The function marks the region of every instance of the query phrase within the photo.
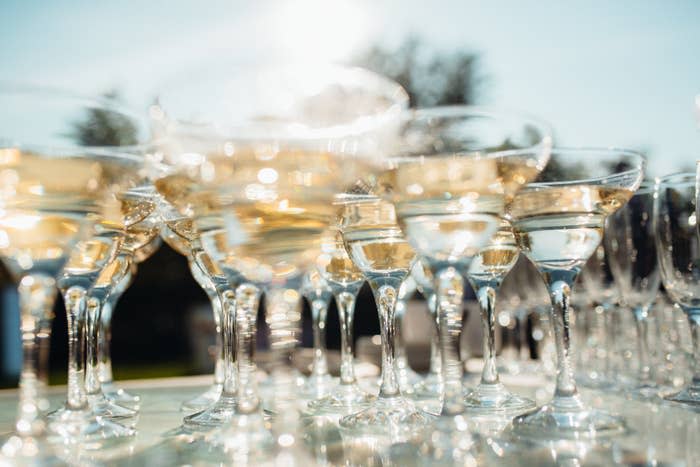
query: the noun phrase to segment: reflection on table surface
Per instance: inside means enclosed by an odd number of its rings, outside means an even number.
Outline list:
[[[661,465],[700,466],[700,413],[667,403],[647,403],[628,399],[613,391],[596,391],[583,389],[582,394],[592,405],[622,414],[627,420],[630,431],[628,435],[596,444],[570,441],[532,442],[515,439],[508,435],[507,421],[470,416],[466,417],[474,434],[471,465]],[[119,382],[121,386],[140,395],[143,401],[137,425],[138,435],[128,443],[105,451],[74,453],[71,459],[81,464],[90,460],[111,465],[149,466],[156,465],[210,465],[226,463],[226,457],[209,448],[202,435],[186,433],[179,429],[184,414],[179,410],[181,402],[199,393],[211,383],[211,375],[170,378]],[[345,453],[339,431],[330,419],[302,419],[305,451],[320,465],[421,465],[421,446],[406,444],[380,448],[368,445],[364,451],[356,441]],[[533,375],[504,376],[502,381],[516,392],[534,398],[541,403],[551,398],[552,383]],[[17,390],[0,390],[0,430],[5,438],[13,426],[17,398]],[[55,386],[48,389],[52,409],[59,407],[65,397],[65,387]],[[375,378],[364,381],[370,386]]]

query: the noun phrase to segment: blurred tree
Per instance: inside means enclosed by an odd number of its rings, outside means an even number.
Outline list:
[[[352,64],[366,68],[389,77],[403,86],[409,94],[411,106],[416,107],[457,104],[474,104],[486,79],[479,69],[480,65],[479,56],[473,52],[458,51],[450,53],[439,53],[428,50],[422,41],[415,37],[409,37],[395,50],[390,50],[377,46],[373,47],[351,60]]]
[[[74,141],[82,146],[124,146],[137,144],[138,130],[133,121],[121,113],[102,108],[89,108],[83,118],[72,123],[72,129],[68,134]],[[121,102],[121,97],[117,90],[111,90],[102,94],[103,99],[109,102],[117,103]]]

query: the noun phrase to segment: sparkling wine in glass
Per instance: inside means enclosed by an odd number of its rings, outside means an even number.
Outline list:
[[[58,90],[21,84],[4,83],[0,87],[0,239],[0,258],[18,284],[23,357],[19,396],[19,408],[15,430],[1,448],[4,460],[12,464],[38,464],[55,462],[53,451],[45,442],[47,424],[44,415],[48,405],[43,396],[44,382],[40,375],[46,375],[46,353],[39,350],[47,344],[58,281],[77,244],[95,237],[97,224],[105,222],[121,223],[117,193],[137,184],[144,161],[120,146],[130,146],[145,136],[137,118],[112,102],[81,97]],[[78,304],[69,310],[71,392],[67,409],[84,414],[85,399],[81,390],[82,366],[78,347],[84,321],[80,318],[82,305]],[[99,116],[123,124],[124,131],[109,138],[95,138],[75,126],[82,118]],[[83,249],[88,256],[101,249],[101,245]],[[79,439],[84,432],[81,427],[68,442]],[[74,272],[88,273],[85,263]],[[90,273],[95,264],[89,264]]]
[[[624,420],[601,410],[591,409],[582,399],[576,387],[570,349],[570,298],[573,285],[582,268],[601,242],[606,217],[618,210],[630,199],[641,182],[643,176],[644,160],[642,156],[631,151],[612,149],[557,149],[552,152],[550,164],[537,183],[530,184],[516,196],[509,209],[509,213],[519,247],[535,265],[549,289],[552,306],[551,310],[558,360],[556,387],[553,400],[535,411],[515,418],[513,422],[515,432],[524,436],[542,438],[589,438],[615,435],[625,431]]]
[[[481,381],[474,390],[467,394],[465,401],[468,410],[479,412],[516,412],[534,408],[536,404],[532,400],[512,393],[500,382],[496,364],[495,336],[496,316],[496,295],[503,280],[516,263],[520,253],[510,223],[506,220],[502,220],[498,230],[486,247],[482,248],[471,264],[468,275],[469,281],[476,293],[482,317],[484,367],[481,376]]]
[[[253,379],[247,377],[253,340],[247,336],[254,315],[240,307],[240,285],[236,291],[235,324],[246,327],[238,335],[239,398],[234,418],[207,439],[235,457],[262,459],[289,453],[298,458],[298,414],[296,409],[294,375],[288,363],[296,345],[301,316],[299,291],[301,275],[315,264],[324,234],[338,215],[332,199],[360,176],[372,173],[373,161],[380,156],[397,116],[407,102],[405,92],[396,84],[364,70],[335,67],[251,67],[232,69],[226,67],[219,73],[196,73],[198,80],[175,83],[159,95],[164,116],[165,153],[182,178],[184,197],[171,201],[182,214],[190,214],[201,236],[204,249],[223,270],[234,272],[266,293],[266,321],[270,330],[272,382],[274,388],[272,433],[265,425]]]
[[[435,440],[429,451],[436,455],[460,451],[466,423],[462,415],[465,409],[459,346],[462,325],[464,282],[473,259],[497,231],[507,202],[522,185],[535,178],[547,161],[551,144],[551,131],[548,126],[533,118],[516,114],[466,106],[456,106],[417,110],[405,114],[400,130],[400,146],[390,161],[389,167],[377,183],[377,191],[394,204],[399,225],[421,261],[431,270],[437,303],[443,391],[441,415],[429,440]]]

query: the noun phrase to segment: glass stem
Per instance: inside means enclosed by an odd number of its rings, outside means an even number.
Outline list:
[[[99,323],[102,305],[101,301],[94,297],[88,297],[86,307],[86,313],[87,319],[86,323],[87,331],[85,382],[85,390],[87,395],[90,396],[99,394],[101,390],[101,382],[99,377],[98,364],[98,352],[97,348],[98,344]]]
[[[456,269],[451,266],[434,274],[435,289],[437,297],[438,323],[440,348],[442,360],[443,400],[441,415],[448,416],[462,413],[464,409],[462,381],[463,368],[460,358],[460,339],[462,327],[463,311],[463,304],[462,304],[464,289],[462,277]]]
[[[379,398],[391,398],[399,395],[399,388],[397,370],[395,363],[396,354],[395,349],[396,327],[395,312],[397,300],[397,292],[400,282],[393,284],[385,284],[378,287],[372,286],[379,315],[381,337],[382,353],[382,372]]]
[[[85,392],[85,347],[86,341],[85,336],[87,291],[83,287],[77,286],[72,286],[63,293],[66,311],[68,338],[68,370],[67,393],[67,407],[71,410],[79,410],[85,408],[87,404]]]
[[[198,250],[191,255],[188,262],[190,271],[194,279],[206,294],[210,302],[212,309],[216,332],[216,355],[214,377],[215,384],[223,384],[225,377],[225,367],[223,343],[222,309],[220,296],[217,291],[213,280],[207,275],[205,270],[198,261],[199,255],[204,253]]]
[[[296,397],[296,388],[292,366],[292,355],[297,345],[300,330],[301,316],[301,303],[300,296],[296,290],[279,286],[270,288],[266,293],[266,322],[270,330],[271,366],[271,372],[274,390],[273,406],[277,414],[274,430],[277,434],[288,434],[294,437],[296,433],[298,418],[298,412],[295,405]]]
[[[648,336],[648,317],[649,307],[638,307],[633,310],[636,326],[638,345],[638,378],[640,383],[651,383],[651,371]]]
[[[398,371],[401,372],[409,368],[409,365],[407,357],[405,343],[403,337],[403,323],[407,307],[407,302],[405,298],[397,298],[394,315],[395,327],[395,365]],[[401,387],[401,380],[400,382],[400,389]]]
[[[437,303],[437,298],[436,294],[430,294],[428,298],[428,306],[430,311],[430,315],[433,320],[434,326],[431,331],[430,346],[430,366],[429,373],[435,377],[441,380],[441,370],[442,364],[440,348]]]
[[[691,392],[692,391],[700,392],[700,309],[694,309],[690,310],[686,310],[689,324],[692,342],[693,356],[693,376],[690,385]]]
[[[574,376],[570,349],[571,339],[570,316],[570,300],[571,288],[568,282],[563,280],[555,280],[549,286],[550,297],[552,302],[552,313],[555,342],[557,353],[557,367],[556,388],[552,404],[569,410],[574,409],[582,409],[582,404],[579,398]],[[575,276],[571,280],[572,284]]]
[[[320,298],[311,301],[311,309],[313,333],[314,359],[312,369],[312,375],[316,377],[322,377],[328,375],[328,369],[326,349],[326,328],[328,301]]]
[[[237,392],[238,377],[236,365],[237,364],[236,333],[236,319],[237,309],[236,292],[230,290],[222,290],[219,294],[222,312],[222,318],[223,338],[222,342],[224,362],[224,378],[222,392],[222,397],[235,397]]]
[[[260,296],[260,290],[253,285],[244,283],[236,289],[236,322],[238,381],[238,412],[243,413],[253,413],[259,409],[260,401],[257,390],[256,367],[254,360],[254,356],[256,345],[256,327]]]
[[[23,362],[19,386],[19,409],[15,426],[17,434],[22,437],[29,437],[40,436],[45,431],[45,422],[41,414],[49,407],[43,393],[44,385],[39,375],[44,373],[47,362],[41,353],[42,329],[46,329],[46,323],[51,321],[53,317],[52,312],[56,294],[55,289],[56,284],[54,278],[41,274],[30,274],[22,277],[18,286],[20,314],[20,327],[22,344]]]
[[[356,381],[354,370],[353,329],[356,295],[359,289],[355,293],[345,290],[340,292],[335,295],[340,324],[341,353],[340,374],[340,384],[345,385],[354,385]]]
[[[481,376],[481,384],[499,384],[499,379],[496,361],[495,336],[495,327],[496,323],[495,308],[496,291],[492,286],[486,285],[478,288],[477,295],[482,320],[483,340],[483,353],[484,365]]]

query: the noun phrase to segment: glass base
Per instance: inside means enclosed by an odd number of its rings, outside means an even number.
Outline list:
[[[183,418],[183,427],[192,430],[207,430],[221,426],[228,422],[235,413],[236,405],[236,397],[232,396],[222,395],[217,402],[206,409]]]
[[[431,372],[424,378],[416,384],[414,386],[414,396],[420,398],[439,398],[442,394],[442,379],[439,374]]]
[[[50,442],[54,442],[66,445],[79,445],[81,449],[93,450],[122,443],[133,437],[137,432],[133,429],[104,418],[98,417],[87,408],[83,410],[73,410],[64,408],[49,414],[50,421],[49,428],[51,433],[48,438]]]
[[[507,390],[501,382],[492,384],[481,383],[465,397],[465,408],[469,411],[484,413],[503,412],[509,412],[511,413],[523,411],[535,408],[536,404],[533,400],[514,394]]]
[[[266,462],[274,458],[275,446],[275,441],[268,424],[260,411],[249,414],[234,413],[229,419],[228,423],[206,437],[206,441],[212,445],[220,447],[231,461],[233,465],[240,465],[257,464]]]
[[[5,466],[62,466],[67,465],[65,461],[55,455],[53,449],[46,439],[31,437],[21,437],[13,434],[0,448],[0,465]]]
[[[403,395],[409,395],[414,393],[414,386],[422,381],[422,377],[409,366],[407,362],[402,365],[397,365],[396,370],[397,378],[400,390]],[[378,384],[381,385],[381,378]]]
[[[377,398],[365,392],[356,384],[345,385],[341,384],[336,387],[331,394],[319,399],[309,402],[305,415],[317,416],[315,415],[343,416],[358,412],[367,408]]]
[[[669,395],[665,397],[666,400],[687,405],[695,409],[696,410],[700,410],[700,387],[696,386],[688,386],[679,392]]]
[[[638,382],[625,389],[624,393],[627,398],[642,401],[649,401],[660,400],[663,391],[662,387],[650,382],[648,383]]]
[[[420,450],[428,465],[477,465],[478,456],[475,451],[476,446],[475,439],[470,432],[467,416],[462,415],[454,416],[439,416],[432,426],[429,436],[426,436]]]
[[[329,373],[324,375],[312,375],[307,378],[303,386],[299,387],[298,394],[300,398],[308,400],[313,400],[322,398],[330,394],[338,384],[338,378],[334,378]]]
[[[584,406],[577,397],[568,397],[554,400],[550,403],[532,412],[518,416],[513,419],[513,433],[517,436],[535,439],[584,439],[605,438],[623,434],[628,430],[623,418],[595,409],[591,409]]]
[[[435,417],[415,407],[414,403],[404,397],[398,395],[391,397],[380,397],[368,408],[360,412],[343,417],[339,422],[341,434],[369,436],[380,438],[388,438],[392,443],[413,440],[420,440],[429,426],[434,421]]]
[[[112,382],[102,382],[101,385],[102,391],[107,399],[121,406],[137,411],[140,409],[140,396],[128,393],[125,389],[119,388]]]
[[[584,372],[586,373],[581,373],[576,376],[576,380],[577,384],[583,387],[594,389],[606,389],[615,386],[615,382],[611,379],[607,377],[604,373],[600,372]]]
[[[180,409],[184,412],[198,412],[206,409],[216,403],[219,399],[222,393],[223,385],[221,384],[213,384],[204,392],[193,398],[182,403]]]
[[[116,421],[128,427],[132,427],[136,424],[138,415],[136,411],[117,404],[109,400],[101,393],[96,395],[88,395],[88,403],[91,411],[95,416],[114,421]]]

